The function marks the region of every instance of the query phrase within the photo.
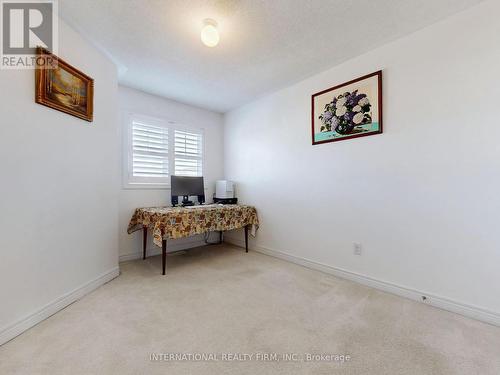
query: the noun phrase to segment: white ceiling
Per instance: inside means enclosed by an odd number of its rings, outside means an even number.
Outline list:
[[[225,112],[264,94],[286,86],[432,23],[480,2],[482,0],[59,0],[59,6],[61,17],[106,52],[119,66],[121,84],[155,94],[219,112]],[[216,48],[205,47],[198,36],[204,18],[214,18],[219,24],[221,40]]]

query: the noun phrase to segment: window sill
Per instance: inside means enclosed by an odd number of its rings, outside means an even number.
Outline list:
[[[122,187],[125,190],[141,190],[145,189],[154,190],[170,190],[171,186],[167,183],[160,184],[162,183],[124,183]]]
[[[171,185],[168,183],[163,184],[157,183],[124,183],[122,187],[123,190],[171,190]],[[204,187],[205,192],[208,191],[208,187]]]

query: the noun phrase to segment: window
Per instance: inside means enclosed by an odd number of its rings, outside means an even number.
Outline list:
[[[151,180],[158,182],[168,182],[169,174],[168,141],[168,128],[161,126],[149,124],[148,122],[134,120],[132,123],[132,161],[131,180],[138,182],[147,182]]]
[[[170,174],[185,176],[203,176],[203,130],[190,128],[160,119],[150,118],[145,116],[131,115],[128,122],[125,145],[124,180],[124,188],[165,188],[170,186]]]
[[[202,134],[189,131],[175,130],[174,143],[174,149],[175,155],[174,159],[175,169],[175,175],[184,176],[202,176],[202,166],[203,162],[202,145]]]

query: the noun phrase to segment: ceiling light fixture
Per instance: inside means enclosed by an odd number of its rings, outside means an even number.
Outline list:
[[[203,23],[203,26],[201,32],[201,39],[204,44],[209,47],[215,47],[219,42],[219,33],[217,29],[217,22],[211,19],[205,19]]]

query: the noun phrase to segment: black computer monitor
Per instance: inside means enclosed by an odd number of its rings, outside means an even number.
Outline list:
[[[171,195],[172,205],[175,206],[178,204],[178,197],[183,196],[182,206],[193,205],[193,201],[189,201],[189,196],[197,196],[200,204],[205,202],[204,189],[204,182],[203,177],[195,177],[177,176],[171,175]]]

